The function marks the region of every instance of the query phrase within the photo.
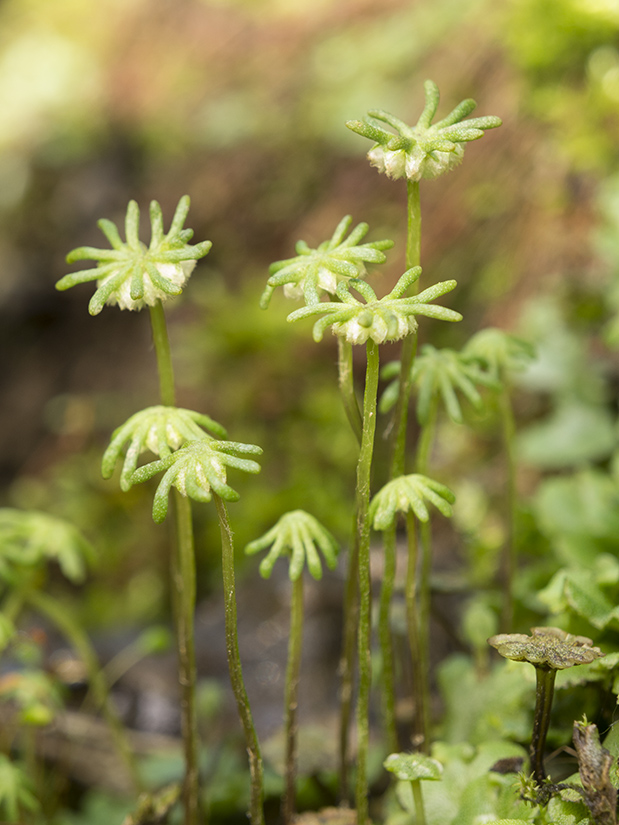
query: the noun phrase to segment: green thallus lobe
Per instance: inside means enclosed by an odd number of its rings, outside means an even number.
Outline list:
[[[329,568],[334,569],[337,563],[338,544],[332,535],[310,514],[301,510],[295,510],[282,516],[274,526],[261,537],[247,545],[245,553],[252,554],[271,546],[270,551],[260,564],[260,573],[265,578],[269,578],[278,557],[289,556],[289,575],[292,585],[288,655],[285,692],[286,774],[285,788],[282,805],[282,818],[285,825],[290,825],[293,819],[295,807],[295,789],[297,738],[296,718],[298,685],[300,673],[303,624],[303,582],[302,575],[305,562],[314,579],[319,580],[323,576],[319,550],[321,551]]]

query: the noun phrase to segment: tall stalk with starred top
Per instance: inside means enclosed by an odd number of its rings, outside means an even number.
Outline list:
[[[482,137],[485,129],[495,128],[501,124],[500,118],[491,116],[462,121],[477,105],[469,99],[462,102],[445,118],[435,124],[431,124],[439,104],[439,91],[437,85],[428,80],[425,84],[425,105],[417,124],[412,127],[390,114],[381,110],[371,110],[362,121],[351,121],[346,124],[351,130],[375,142],[368,154],[370,163],[393,179],[405,177],[407,186],[407,222],[406,265],[407,269],[421,265],[421,216],[419,183],[422,178],[432,179],[451,169],[462,160],[465,143]],[[384,697],[386,733],[390,747],[395,750],[398,746],[395,719],[395,698],[393,680],[393,659],[390,622],[390,609],[395,577],[396,534],[394,522],[384,532],[384,571],[379,613],[379,622],[384,674]],[[409,401],[412,383],[412,371],[417,345],[417,335],[410,335],[403,341],[400,362],[400,379],[392,426],[392,446],[389,474],[391,481],[406,472],[406,444]],[[395,133],[384,128],[383,123],[392,128]]]
[[[112,246],[109,250],[82,247],[72,251],[67,257],[68,263],[88,259],[98,261],[97,267],[68,274],[57,283],[57,289],[63,290],[81,283],[97,280],[97,288],[89,304],[89,314],[97,315],[106,303],[116,304],[122,309],[137,310],[148,304],[158,367],[161,404],[170,409],[175,407],[175,391],[171,356],[162,301],[171,296],[180,294],[198,259],[207,254],[211,246],[209,240],[191,247],[187,242],[193,235],[192,230],[183,228],[189,207],[189,197],[183,197],[178,205],[169,232],[164,235],[162,210],[154,200],[150,208],[152,232],[148,249],[139,239],[139,208],[135,201],[130,201],[125,222],[126,243],[122,241],[115,224],[103,218],[98,225]],[[185,760],[184,800],[186,825],[194,825],[199,822],[197,721],[195,707],[195,689],[196,679],[193,622],[195,603],[195,566],[191,512],[188,501],[177,495],[175,503],[176,542],[171,565],[171,575],[179,660],[179,681],[181,688],[181,713]],[[104,473],[110,474],[122,443],[110,462],[110,455],[104,463]]]
[[[159,524],[166,516],[170,489],[174,487],[175,544],[171,559],[172,599],[176,624],[185,768],[183,795],[185,825],[198,825],[202,819],[199,801],[198,748],[195,693],[196,679],[194,624],[196,581],[192,516],[189,498],[205,502],[215,497],[222,534],[222,560],[226,598],[226,637],[231,679],[247,741],[252,782],[250,819],[253,825],[262,824],[262,765],[260,751],[242,678],[237,639],[233,548],[224,500],[236,500],[239,495],[226,484],[226,464],[251,473],[260,470],[256,462],[242,456],[260,454],[260,448],[226,441],[226,430],[204,414],[177,408],[172,361],[162,302],[171,296],[180,294],[198,259],[206,255],[212,245],[208,241],[190,247],[192,230],[182,228],[190,205],[188,196],[180,200],[169,232],[164,234],[160,205],[153,201],[150,210],[152,234],[149,248],[139,241],[139,208],[133,200],[128,206],[126,221],[126,242],[122,241],[115,225],[105,219],[98,223],[113,248],[106,251],[83,246],[68,255],[69,262],[86,259],[96,259],[98,266],[67,275],[56,286],[61,290],[96,279],[98,287],[89,304],[90,314],[98,314],[106,303],[133,310],[149,306],[159,377],[160,405],[140,411],[116,430],[101,462],[104,477],[110,477],[123,450],[127,445],[120,480],[122,490],[166,470],[155,496],[152,516]],[[139,457],[146,450],[160,459],[136,469]]]
[[[270,275],[260,303],[266,309],[275,287],[282,286],[286,296],[290,298],[304,297],[307,307],[319,304],[322,295],[335,296],[338,284],[342,281],[365,278],[367,263],[380,264],[386,260],[384,251],[392,247],[394,243],[388,239],[361,244],[369,229],[367,223],[360,223],[345,237],[352,220],[351,216],[345,216],[337,226],[331,238],[311,249],[303,240],[296,243],[296,257],[273,263],[269,270]],[[343,797],[348,784],[347,767],[348,736],[352,713],[353,673],[356,644],[358,601],[358,548],[356,538],[349,549],[346,588],[343,613],[343,650],[341,664],[340,788]],[[358,444],[362,442],[362,417],[354,386],[352,343],[343,336],[338,336],[338,382],[344,409]]]
[[[318,315],[322,316],[314,323],[313,340],[320,341],[327,327],[353,345],[366,345],[366,368],[362,420],[362,435],[356,474],[356,526],[351,545],[358,548],[358,580],[359,600],[358,633],[359,688],[356,715],[358,747],[356,765],[355,800],[358,825],[365,825],[369,819],[367,765],[369,746],[369,713],[371,678],[371,612],[370,541],[371,521],[369,514],[379,372],[379,344],[399,340],[416,332],[418,315],[458,322],[461,318],[459,313],[430,302],[452,290],[456,285],[455,280],[438,283],[415,296],[403,297],[421,275],[421,269],[416,267],[406,271],[389,294],[379,299],[368,284],[358,279],[339,282],[336,291],[337,301],[309,305],[290,314],[288,320],[294,321]],[[352,288],[365,300],[361,301],[352,295]]]

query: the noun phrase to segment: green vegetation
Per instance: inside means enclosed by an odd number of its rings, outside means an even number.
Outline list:
[[[610,0],[529,0],[377,4],[198,0],[172,8],[145,3],[8,0],[0,10],[0,335],[5,353],[0,435],[0,821],[22,825],[107,825],[355,822],[359,825],[616,825],[619,745],[619,469],[616,353],[619,339],[619,11]],[[150,202],[150,239],[144,242],[139,212]],[[139,710],[149,697],[158,703],[155,715]],[[97,247],[96,221],[110,248]]]

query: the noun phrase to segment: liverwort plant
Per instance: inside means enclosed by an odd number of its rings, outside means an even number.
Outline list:
[[[482,137],[485,130],[501,126],[501,119],[492,115],[463,121],[477,107],[473,99],[464,100],[444,118],[439,122],[432,124],[440,99],[438,87],[433,81],[427,80],[424,85],[426,104],[415,126],[411,127],[398,118],[382,110],[370,110],[364,121],[349,121],[346,125],[353,131],[375,142],[375,146],[368,152],[368,158],[373,165],[392,178],[406,178],[412,181],[435,178],[459,164],[464,156],[464,144]],[[384,128],[383,124],[389,126],[396,134]]]
[[[426,825],[426,817],[420,781],[427,780],[439,781],[442,777],[443,767],[440,762],[426,755],[418,753],[391,753],[384,762],[385,769],[395,776],[398,782],[411,792],[416,819],[416,825]]]
[[[323,242],[314,250],[301,240],[296,243],[296,257],[272,263],[269,269],[270,275],[260,301],[260,307],[266,308],[275,289],[282,285],[285,296],[291,298],[304,297],[307,307],[319,303],[321,295],[335,296],[338,284],[347,280],[364,278],[367,274],[366,263],[381,264],[387,259],[384,252],[393,246],[393,241],[387,239],[359,244],[369,230],[368,223],[360,223],[345,237],[352,221],[351,216],[345,216],[337,226],[331,239]],[[340,337],[338,343],[339,388],[346,414],[359,443],[361,439],[361,417],[353,383],[352,348],[350,341]]]
[[[370,162],[389,177],[396,179],[404,177],[407,183],[407,226],[406,267],[410,268],[421,264],[421,219],[419,183],[421,179],[433,179],[455,167],[462,160],[465,143],[481,138],[486,130],[501,126],[501,119],[493,116],[464,120],[477,106],[472,99],[464,100],[443,119],[437,123],[431,124],[438,107],[440,95],[437,85],[432,80],[426,80],[424,86],[425,106],[415,126],[411,127],[397,117],[381,110],[370,110],[364,119],[346,122],[347,127],[358,134],[373,141],[375,145],[367,152]],[[393,468],[392,477],[402,474],[405,449],[407,406],[410,393],[410,371],[417,341],[411,337],[404,346],[401,356],[400,389],[395,415]],[[384,128],[383,124],[389,126],[395,133]]]
[[[387,531],[394,528],[398,513],[405,514],[408,553],[405,591],[408,638],[413,665],[414,693],[417,728],[414,740],[427,750],[430,742],[429,705],[430,701],[428,651],[425,642],[428,633],[429,615],[429,601],[426,597],[430,582],[417,583],[418,547],[416,519],[425,524],[431,517],[425,502],[430,502],[446,517],[451,517],[455,495],[444,485],[419,473],[399,477],[387,483],[373,498],[369,510],[369,516],[375,530]],[[391,593],[384,585],[381,591],[381,608],[379,616],[381,645],[384,654],[390,655],[389,634],[389,604]],[[385,698],[387,729],[395,723],[395,712],[393,706],[392,674],[389,672],[385,690]]]
[[[423,477],[429,470],[431,450],[434,439],[440,404],[444,406],[451,420],[457,423],[463,423],[463,415],[459,395],[463,395],[476,410],[481,410],[484,402],[478,387],[499,388],[498,381],[473,359],[467,357],[461,352],[446,348],[440,349],[425,343],[411,365],[410,381],[417,394],[416,407],[417,420],[420,426],[416,455],[416,470]],[[432,555],[432,538],[429,519],[420,519],[421,553],[421,568],[419,578],[419,640],[420,648],[419,669],[425,674],[418,680],[426,694],[428,689],[428,674],[427,670],[430,603],[430,578]],[[379,406],[381,412],[388,412],[396,405],[399,393],[401,364],[396,361],[386,365],[381,377],[392,380],[383,393]],[[428,748],[429,721],[426,716],[418,733],[423,747]],[[383,582],[383,590],[392,590],[391,575],[393,565]],[[427,712],[427,699],[419,705],[422,712]],[[385,629],[385,645],[390,639]],[[384,614],[389,609],[385,605]]]
[[[593,646],[592,640],[586,637],[573,635],[554,627],[532,627],[532,635],[518,634],[498,634],[488,639],[488,643],[498,651],[501,656],[514,661],[525,661],[534,665],[536,672],[536,699],[533,730],[529,752],[533,776],[540,790],[548,780],[544,766],[544,749],[549,725],[556,675],[557,671],[583,664],[588,664],[604,655],[600,649]]]
[[[289,557],[289,577],[292,585],[288,655],[285,684],[285,716],[284,720],[286,747],[285,760],[285,786],[282,804],[282,819],[285,825],[289,825],[293,820],[295,809],[295,790],[297,735],[296,711],[298,702],[297,698],[301,661],[303,626],[303,570],[306,565],[313,578],[318,581],[323,577],[319,551],[321,551],[329,568],[334,569],[337,564],[338,545],[334,537],[310,514],[302,510],[295,510],[282,516],[276,524],[261,537],[248,544],[244,551],[249,555],[271,547],[260,565],[260,574],[265,578],[269,578],[279,557]]]
[[[108,684],[95,652],[85,631],[69,606],[43,591],[48,565],[55,562],[65,577],[74,584],[82,582],[94,557],[94,550],[91,544],[73,524],[45,513],[0,507],[0,576],[2,600],[0,605],[1,625],[0,652],[16,637],[16,621],[25,610],[34,611],[56,628],[72,647],[84,666],[89,680],[90,690],[108,725],[115,746],[134,787],[141,790],[141,782],[129,743],[115,709],[109,698]],[[46,719],[39,713],[29,721],[38,725],[46,724],[52,719]],[[24,682],[23,673],[21,683],[32,687],[32,681]]]
[[[204,440],[188,442],[166,458],[146,464],[134,472],[130,480],[132,484],[146,481],[159,473],[164,473],[156,491],[153,504],[153,520],[161,524],[167,516],[171,487],[187,504],[189,498],[202,502],[214,501],[218,515],[222,544],[222,569],[225,600],[225,623],[226,645],[231,681],[241,723],[244,731],[250,764],[251,781],[250,821],[255,825],[263,822],[263,780],[262,757],[242,673],[238,644],[233,535],[231,530],[225,502],[238,500],[240,495],[227,484],[226,465],[251,473],[258,473],[261,467],[254,461],[241,456],[262,454],[258,446],[229,442],[218,442],[208,438]],[[181,570],[181,574],[192,575],[195,588],[195,567],[190,570]]]
[[[132,416],[122,425],[114,431],[112,438],[102,458],[102,473],[105,479],[111,477],[118,460],[127,444],[120,479],[121,490],[127,491],[131,485],[131,477],[136,469],[140,455],[147,451],[164,458],[187,442],[201,439],[206,437],[205,429],[220,439],[225,439],[227,434],[224,428],[207,416],[196,412],[175,407],[156,406],[145,409]]]
[[[102,473],[108,478],[127,443],[120,484],[123,490],[164,470],[153,504],[153,518],[160,524],[166,517],[170,490],[174,488],[175,547],[171,555],[171,577],[178,649],[182,728],[185,762],[183,797],[185,825],[197,825],[201,820],[199,791],[194,624],[196,580],[192,515],[189,499],[204,501],[214,499],[220,522],[226,617],[226,639],[231,680],[248,747],[252,784],[250,817],[253,825],[262,824],[262,760],[243,680],[238,648],[232,535],[224,502],[238,499],[238,495],[226,482],[226,466],[254,473],[260,466],[245,455],[259,455],[259,447],[225,441],[226,431],[206,415],[177,408],[174,375],[163,302],[180,294],[196,264],[211,248],[210,240],[190,246],[193,230],[183,228],[190,207],[187,195],[179,201],[169,232],[164,233],[161,207],[154,201],[150,205],[151,241],[148,247],[139,240],[139,209],[135,201],[129,203],[125,224],[126,241],[122,241],[116,226],[106,219],[98,224],[113,248],[107,251],[84,246],[68,254],[68,262],[93,258],[98,266],[67,275],[56,284],[62,290],[88,281],[97,281],[97,289],[89,304],[90,314],[98,314],[106,303],[136,311],[148,304],[159,374],[160,406],[150,407],[135,415],[116,430],[103,459]],[[136,470],[140,454],[148,449],[159,459]]]
[[[339,284],[336,292],[339,302],[323,302],[297,310],[289,315],[288,320],[293,321],[320,314],[324,315],[314,323],[313,336],[316,341],[320,341],[326,328],[330,325],[333,333],[355,344],[364,344],[366,348],[366,370],[362,420],[362,436],[357,468],[356,493],[356,528],[352,546],[357,548],[359,603],[358,628],[359,689],[357,707],[357,729],[358,739],[355,792],[358,822],[363,825],[368,817],[367,782],[367,762],[369,742],[369,704],[371,680],[371,633],[370,520],[369,509],[379,373],[379,344],[399,340],[417,329],[416,315],[423,315],[448,321],[458,321],[462,316],[454,310],[428,303],[450,291],[456,286],[455,280],[440,283],[415,296],[403,297],[408,287],[419,278],[422,269],[415,267],[405,272],[388,295],[379,300],[371,287],[366,283],[357,279]],[[349,293],[352,286],[366,301],[361,302]]]
[[[150,204],[151,240],[148,249],[139,239],[139,206],[134,200],[129,203],[125,223],[126,243],[121,240],[117,227],[105,218],[97,222],[99,227],[111,245],[112,249],[81,247],[70,252],[67,257],[68,264],[83,260],[97,260],[97,267],[67,274],[56,285],[57,290],[65,290],[78,284],[97,280],[97,288],[88,306],[91,316],[100,313],[105,304],[118,305],[120,309],[139,310],[145,305],[156,307],[173,296],[180,295],[198,260],[206,255],[212,246],[210,240],[192,246],[187,243],[193,236],[193,230],[182,228],[190,207],[190,197],[185,196],[179,201],[169,232],[164,234],[161,206],[154,200]]]
[[[501,126],[500,118],[493,116],[464,120],[477,106],[471,98],[463,101],[442,120],[432,124],[439,102],[439,91],[435,83],[427,79],[424,85],[425,106],[415,125],[411,127],[398,118],[381,110],[370,110],[363,120],[348,121],[347,127],[363,137],[372,140],[374,144],[368,153],[369,162],[392,179],[404,178],[406,182],[407,200],[407,226],[405,259],[407,270],[419,266],[421,262],[421,223],[420,180],[434,178],[454,168],[462,159],[466,143],[481,138],[485,130]],[[392,441],[389,475],[393,480],[406,472],[406,450],[408,410],[412,381],[412,373],[417,345],[417,335],[413,334],[405,337],[401,348],[398,390],[393,412]],[[384,534],[384,584],[386,596],[392,592],[396,566],[396,536],[394,523]],[[389,669],[392,657],[390,636],[385,633],[383,656]],[[387,718],[388,738],[395,747],[395,722]],[[429,530],[423,533],[426,567],[429,563]],[[346,715],[342,712],[342,742],[347,742]],[[352,666],[344,664],[345,678],[352,679]],[[381,613],[384,624],[388,611],[383,601]],[[342,766],[346,760],[346,753],[342,753]]]
[[[383,251],[393,247],[393,241],[387,240],[359,243],[369,231],[368,223],[361,223],[346,237],[347,232],[352,222],[352,217],[348,215],[341,220],[330,239],[321,243],[316,249],[312,249],[302,240],[298,241],[295,249],[297,256],[292,258],[272,263],[269,268],[270,276],[260,301],[261,308],[267,308],[274,289],[282,285],[286,297],[295,299],[303,297],[308,306],[318,303],[323,293],[333,295],[342,280],[359,279],[366,276],[366,263],[380,264],[385,262],[386,257]]]

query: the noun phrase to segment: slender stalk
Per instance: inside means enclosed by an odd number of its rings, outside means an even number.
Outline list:
[[[416,351],[417,341],[417,334],[406,336],[402,344],[400,360],[401,364],[400,369],[399,392],[394,414],[394,424],[390,479],[394,479],[405,472],[406,438],[408,419],[408,409],[412,383],[411,378],[411,373]],[[420,264],[421,220],[419,182],[407,181],[407,231],[406,266],[407,270]]]
[[[421,229],[420,190],[418,181],[407,180],[407,235],[406,258],[406,268],[408,269],[420,265]]]
[[[383,662],[383,700],[386,734],[391,747],[397,750],[397,739],[395,715],[395,682],[393,670],[393,647],[390,623],[390,602],[393,594],[396,566],[396,525],[384,533],[385,566],[380,598],[379,633]],[[417,335],[413,334],[404,339],[401,349],[400,364],[399,391],[393,417],[392,447],[388,479],[393,480],[405,473],[406,459],[406,441],[408,422],[408,410],[412,384],[411,374],[417,348]],[[407,225],[406,270],[420,264],[421,220],[419,182],[407,180]]]
[[[282,810],[282,817],[284,825],[291,825],[295,811],[295,790],[297,747],[297,723],[296,714],[298,703],[298,689],[301,661],[303,625],[303,577],[299,576],[292,584],[290,625],[285,692],[286,769],[285,788]]]
[[[549,667],[536,665],[536,700],[532,738],[529,751],[531,766],[535,780],[540,785],[544,783],[547,777],[544,767],[544,754],[545,744],[550,722],[550,714],[553,698],[556,670]]]
[[[160,390],[161,403],[166,406],[175,406],[175,387],[169,340],[163,305],[158,301],[155,306],[149,307],[153,340],[156,353]]]
[[[222,566],[225,607],[225,621],[226,647],[231,683],[236,702],[240,720],[244,731],[249,760],[251,781],[251,793],[249,817],[252,825],[264,825],[263,804],[263,770],[261,753],[243,677],[238,642],[233,540],[226,507],[224,501],[214,492],[213,497],[218,514],[222,544]]]
[[[507,476],[507,539],[504,552],[503,571],[503,601],[502,624],[503,632],[510,632],[513,625],[514,604],[513,593],[514,580],[517,568],[517,552],[515,538],[515,531],[517,500],[516,489],[515,425],[515,420],[508,387],[503,381],[499,401],[502,424]]]
[[[430,462],[430,458],[436,430],[436,424],[438,416],[439,400],[436,394],[431,401],[427,422],[423,426],[420,432],[417,448],[415,464],[417,473],[423,474],[427,474]]]
[[[181,726],[183,738],[185,765],[185,778],[183,787],[184,825],[197,825],[200,819],[199,795],[198,740],[196,703],[196,676],[194,619],[196,596],[196,583],[195,560],[191,506],[189,500],[174,489],[175,545],[171,558],[172,600],[174,609],[179,667],[179,681],[181,692]],[[161,403],[166,406],[174,406],[176,397],[170,347],[163,307],[160,301],[150,309],[151,326],[157,361]]]
[[[406,522],[408,553],[405,595],[406,601],[407,628],[411,657],[413,664],[413,686],[415,702],[415,745],[427,752],[429,743],[429,723],[428,712],[429,700],[428,682],[426,675],[428,670],[425,658],[426,651],[421,639],[417,600],[418,556],[417,524],[413,512],[407,511]]]
[[[370,339],[367,343],[367,362],[363,409],[363,427],[361,447],[357,467],[356,499],[357,531],[359,550],[359,615],[358,638],[359,672],[359,693],[357,707],[357,724],[358,742],[356,788],[355,793],[358,825],[366,825],[368,818],[367,761],[369,746],[369,707],[371,680],[371,587],[370,564],[370,521],[368,517],[374,439],[376,424],[376,408],[379,374],[379,347]]]
[[[23,607],[25,598],[21,589],[16,589],[10,591],[4,600],[0,609],[0,613],[9,621],[14,624]],[[3,644],[0,644],[0,654],[2,654],[11,640],[9,637]]]
[[[57,627],[73,647],[86,668],[91,690],[97,704],[101,709],[118,752],[124,762],[133,785],[138,793],[143,787],[134,756],[126,736],[125,730],[110,701],[107,686],[95,652],[85,632],[71,614],[67,606],[58,602],[46,594],[33,589],[25,594],[26,600],[35,610],[48,619]]]
[[[429,753],[430,741],[430,676],[429,653],[431,600],[431,582],[432,544],[431,527],[429,522],[419,524],[421,547],[421,557],[419,574],[418,605],[419,660],[418,662],[419,678],[418,686],[419,690],[418,700],[422,710],[422,728],[424,735],[422,749]],[[432,399],[428,420],[420,432],[416,460],[416,469],[419,474],[427,475],[429,460],[435,432],[438,412],[438,396]]]
[[[341,803],[348,799],[348,772],[350,727],[352,715],[352,702],[354,663],[355,658],[358,608],[358,548],[356,539],[350,549],[344,600],[343,625],[343,642],[339,668],[341,680],[340,707],[339,766],[339,792]],[[359,444],[361,443],[362,421],[357,398],[354,388],[353,357],[352,345],[343,338],[338,337],[338,381],[344,409],[354,434]]]
[[[352,544],[349,552],[347,576],[344,598],[343,625],[343,646],[339,668],[341,680],[340,709],[339,766],[339,794],[341,803],[347,802],[349,796],[348,781],[349,739],[352,716],[354,663],[357,646],[357,636],[359,605],[359,548],[355,513]]]
[[[354,390],[353,373],[353,353],[352,344],[342,337],[338,336],[338,375],[339,387],[345,411],[352,429],[360,445],[361,439],[362,421],[357,398]]]
[[[341,679],[340,710],[339,769],[339,784],[340,802],[348,799],[348,772],[350,727],[352,715],[352,702],[354,663],[355,658],[358,608],[358,549],[356,539],[350,549],[344,602],[343,625],[343,642],[339,668]],[[361,444],[362,421],[357,398],[354,388],[353,357],[352,345],[343,338],[338,337],[338,382],[343,404],[347,417],[357,441]]]
[[[192,517],[190,500],[174,489],[174,510],[176,541],[171,563],[172,586],[176,620],[179,673],[179,681],[181,692],[181,725],[185,763],[185,776],[183,790],[185,825],[194,825],[200,821],[199,798],[198,737],[196,699],[196,674],[194,620],[196,596],[196,575]]]
[[[393,647],[391,629],[391,604],[394,587],[396,570],[396,526],[395,521],[393,525],[383,532],[384,569],[379,602],[378,630],[382,657],[383,709],[384,725],[388,751],[394,753],[399,751],[399,747],[396,720],[395,680]]]
[[[426,821],[422,790],[421,785],[421,780],[411,780],[411,784],[416,817],[415,821],[415,825],[426,825]]]

